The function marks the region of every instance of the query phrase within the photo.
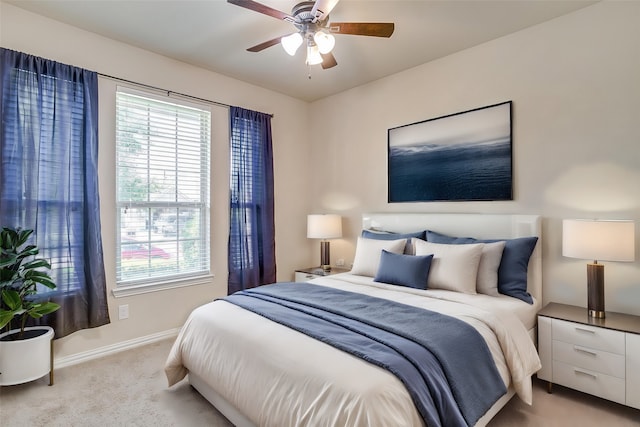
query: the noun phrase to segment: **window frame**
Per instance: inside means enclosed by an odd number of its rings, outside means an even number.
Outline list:
[[[117,85],[115,90],[114,127],[116,131],[115,144],[115,218],[116,236],[115,259],[115,287],[112,292],[115,297],[133,295],[180,287],[210,283],[213,276],[211,272],[212,261],[210,236],[211,220],[211,158],[213,131],[211,123],[213,114],[210,106],[206,104],[178,99],[167,94],[159,95],[153,92],[121,85]],[[207,121],[204,128],[208,134],[201,139],[207,143],[205,156],[201,156],[200,163],[204,171],[199,176],[200,202],[162,201],[151,201],[149,196],[146,201],[130,201],[120,200],[119,163],[119,149],[117,133],[119,128],[118,97],[120,93],[178,106],[197,109],[208,113]],[[180,221],[180,209],[199,209],[197,216],[198,237],[193,240],[199,243],[200,259],[203,269],[196,271],[179,272],[180,267],[175,274],[165,274],[140,278],[123,278],[121,269],[122,261],[122,242],[124,234],[121,211],[128,209],[137,209],[146,210],[148,234],[147,241],[141,240],[140,244],[153,245],[156,241],[151,238],[152,220],[153,209],[176,209],[176,221]],[[180,231],[176,230],[175,238],[166,240],[179,246],[190,239],[181,238]],[[204,129],[201,125],[200,132]]]

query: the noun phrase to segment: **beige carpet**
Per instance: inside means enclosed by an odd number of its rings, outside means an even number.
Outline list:
[[[163,366],[173,340],[165,340],[160,342],[85,363],[57,370],[55,374],[55,385],[49,388],[47,378],[18,386],[0,387],[0,423],[3,427],[28,426],[230,426],[230,423],[184,381],[171,389],[167,389]],[[531,408],[515,398],[489,423],[492,427],[515,426],[577,426],[581,427],[596,426],[615,427],[640,426],[640,411],[619,405],[561,387],[555,387],[553,395],[546,393],[544,382],[534,381],[534,404]]]

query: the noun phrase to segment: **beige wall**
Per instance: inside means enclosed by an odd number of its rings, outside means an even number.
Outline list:
[[[606,263],[606,309],[640,314],[640,142],[640,2],[603,2],[554,20],[313,103],[309,116],[323,119],[310,122],[313,141],[314,175],[324,177],[323,181],[314,181],[312,208],[317,211],[342,213],[345,217],[345,238],[332,243],[332,259],[353,260],[355,238],[360,229],[360,216],[363,211],[532,213],[543,215],[544,300],[586,306],[586,261],[563,258],[561,254],[561,219],[566,218],[626,218],[636,220],[636,261],[632,263]],[[513,100],[514,202],[387,203],[387,129],[398,126],[509,100]]]
[[[312,252],[304,233],[308,205],[307,198],[310,176],[304,163],[298,160],[309,157],[309,146],[301,143],[299,136],[306,133],[307,103],[114,41],[25,11],[8,4],[0,3],[0,46],[142,83],[203,98],[274,114],[272,122],[274,146],[276,225],[276,245],[279,280],[292,280],[294,268],[307,265]],[[212,271],[215,276],[211,284],[169,290],[115,299],[110,292],[108,302],[112,324],[103,327],[77,332],[56,342],[56,355],[58,359],[181,327],[192,308],[226,294],[227,273],[228,199],[228,113],[225,108],[213,107],[212,123],[214,136],[212,151]],[[109,291],[115,286],[115,204],[114,148],[115,80],[100,78],[100,152],[99,175],[105,263]],[[118,306],[122,304],[129,304],[130,319],[118,321]]]

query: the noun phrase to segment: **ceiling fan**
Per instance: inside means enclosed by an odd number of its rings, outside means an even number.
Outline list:
[[[290,15],[252,0],[227,0],[229,3],[267,15],[293,24],[296,29],[296,32],[272,39],[251,47],[246,51],[259,52],[274,45],[281,44],[287,53],[293,56],[301,45],[306,42],[307,51],[306,62],[309,65],[321,64],[324,70],[333,67],[338,64],[331,52],[335,44],[335,39],[332,34],[344,34],[383,37],[389,38],[394,33],[394,23],[382,23],[328,22],[329,14],[340,0],[326,0],[306,1],[297,4],[293,7]]]

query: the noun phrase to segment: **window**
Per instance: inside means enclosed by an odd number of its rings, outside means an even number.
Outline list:
[[[241,245],[232,245],[229,256],[231,269],[238,270],[254,268],[261,261],[254,259],[256,251],[245,249],[256,247],[261,248],[262,246],[257,240],[261,238],[259,222],[262,198],[260,197],[264,192],[262,177],[264,176],[261,145],[263,137],[261,128],[252,124],[248,119],[240,118],[236,120],[242,124],[232,127],[231,147],[230,186],[232,235],[243,234],[239,240],[245,244]],[[242,231],[235,228],[238,224],[243,224]]]
[[[230,154],[230,217],[229,258],[228,263],[229,269],[228,290],[229,294],[241,290],[276,281],[274,208],[273,185],[273,163],[270,115],[232,106],[230,110],[231,147]]]
[[[6,118],[3,122],[3,132],[7,139],[7,144],[3,153],[3,167],[8,168],[2,176],[5,181],[2,192],[2,224],[14,224],[37,231],[29,244],[36,244],[39,248],[38,257],[47,259],[52,267],[50,274],[57,286],[55,291],[38,284],[38,294],[71,294],[81,289],[83,262],[82,252],[83,236],[76,230],[83,222],[84,192],[83,166],[84,142],[83,130],[85,125],[83,85],[66,78],[62,78],[13,67],[5,89]]]
[[[210,257],[209,232],[209,165],[211,113],[207,108],[166,97],[162,98],[119,87],[116,97],[116,139],[117,219],[118,235],[116,276],[118,288],[146,286],[160,282],[170,282],[209,274]]]

